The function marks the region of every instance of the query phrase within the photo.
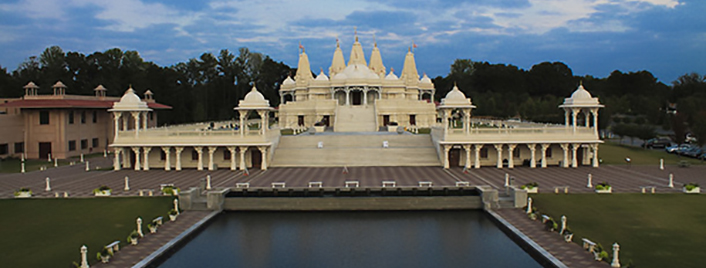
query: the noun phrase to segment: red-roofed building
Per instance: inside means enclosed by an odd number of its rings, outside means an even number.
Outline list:
[[[38,86],[31,82],[24,87],[26,93],[22,98],[14,99],[0,99],[0,158],[11,157],[21,157],[23,152],[26,158],[33,159],[46,159],[53,158],[64,159],[90,153],[106,150],[113,139],[113,117],[107,110],[112,108],[114,102],[120,101],[120,97],[109,97],[105,95],[106,89],[100,85],[94,90],[96,96],[66,95],[64,83],[58,82],[52,86],[54,94],[50,95],[37,95]],[[145,101],[153,111],[148,113],[147,120],[148,127],[153,127],[157,125],[157,110],[171,109],[171,107],[154,101],[151,92],[146,92]]]

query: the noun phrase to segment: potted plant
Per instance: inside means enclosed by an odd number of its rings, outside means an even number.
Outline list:
[[[168,195],[175,196],[179,194],[180,189],[173,186],[167,186],[163,187],[161,191],[162,191],[163,195]]]
[[[95,196],[110,196],[112,191],[111,188],[105,185],[103,185],[98,188],[94,189],[93,192]]]
[[[387,126],[388,133],[389,132],[395,132],[397,130],[398,124],[397,122],[389,122]]]
[[[700,193],[700,188],[698,184],[694,183],[687,183],[683,188],[684,193]]]
[[[24,187],[14,192],[14,196],[17,198],[28,198],[32,196],[32,191],[28,188],[24,188]]]
[[[178,211],[175,210],[175,209],[171,209],[173,210],[170,210],[168,214],[169,214],[170,221],[175,221],[178,215]]]
[[[612,187],[606,182],[602,182],[595,186],[595,192],[598,193],[612,193]]]
[[[158,225],[154,222],[152,222],[147,225],[147,226],[151,234],[152,233],[156,233],[157,231]]]
[[[129,235],[127,238],[127,242],[131,243],[133,245],[137,245],[138,243],[139,235],[137,231],[135,230],[133,230]]]
[[[325,128],[326,128],[325,122],[321,121],[314,123],[314,127],[316,131],[316,132],[321,133],[325,132]]]
[[[531,182],[521,186],[520,188],[524,190],[527,190],[527,193],[538,193],[538,183],[536,182]]]
[[[563,235],[564,241],[568,243],[572,242],[573,236],[574,235],[572,230],[571,229],[567,227],[564,231]]]
[[[97,259],[101,261],[103,263],[108,263],[112,255],[112,252],[105,248],[104,248],[99,252],[97,254]]]

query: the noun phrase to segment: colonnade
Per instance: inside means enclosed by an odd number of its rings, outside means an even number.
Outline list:
[[[496,152],[497,157],[496,164],[496,168],[503,168],[503,153],[506,147],[507,153],[507,168],[514,168],[514,150],[519,150],[518,145],[527,146],[530,152],[530,168],[537,168],[537,161],[536,150],[540,149],[540,156],[539,163],[541,168],[546,168],[548,163],[547,160],[547,151],[552,144],[548,143],[530,143],[528,144],[502,143],[496,144],[442,144],[443,148],[443,167],[446,169],[450,168],[449,157],[450,150],[456,145],[461,145],[465,153],[465,169],[473,168],[477,169],[481,167],[480,159],[481,161],[480,152],[484,146],[492,145]],[[558,143],[563,152],[563,159],[560,164],[564,168],[570,167],[575,168],[579,166],[577,151],[584,144],[578,143]],[[594,168],[599,166],[598,153],[598,143],[587,144],[592,152],[591,164]],[[473,164],[471,161],[471,153],[473,153]]]
[[[215,170],[214,153],[221,147],[225,147],[230,153],[230,170],[245,170],[246,166],[245,155],[248,149],[257,148],[261,153],[261,170],[267,170],[267,158],[269,146],[231,146],[143,146],[121,147],[114,148],[114,170],[119,170],[123,167],[130,167],[129,149],[134,152],[135,158],[134,170],[150,170],[149,157],[150,151],[154,148],[161,149],[165,156],[164,163],[164,170],[168,171],[172,169],[171,164],[172,148],[174,148],[175,164],[175,170],[179,171],[182,170],[182,165],[181,156],[185,148],[192,147],[198,156],[197,163],[197,170],[204,170],[205,167],[209,170]],[[236,152],[239,152],[239,165],[236,165]],[[208,155],[208,161],[204,167],[204,154]]]
[[[128,131],[129,119],[130,114],[133,118],[134,126],[134,131],[135,137],[139,137],[139,133],[141,129],[146,130],[148,126],[148,116],[149,111],[131,111],[127,112],[113,111],[114,121],[114,140],[117,139],[118,133],[120,130],[124,131]],[[123,118],[123,113],[127,114]]]
[[[362,105],[368,105],[368,92],[375,92],[377,95],[376,99],[381,99],[382,95],[380,89],[376,87],[362,86],[364,87],[356,87],[334,88],[331,89],[331,95],[332,99],[336,99],[336,92],[345,92],[345,105],[347,106],[351,105],[350,97],[350,93],[354,91],[358,91],[362,92],[362,101],[363,101]]]

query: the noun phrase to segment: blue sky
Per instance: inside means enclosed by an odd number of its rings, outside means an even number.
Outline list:
[[[5,0],[0,5],[0,65],[12,71],[29,56],[38,55],[48,46],[58,45],[66,51],[77,51],[87,54],[116,47],[126,50],[137,50],[144,59],[162,65],[170,65],[197,57],[205,52],[216,53],[225,47],[235,53],[240,46],[266,54],[293,67],[297,66],[299,41],[305,46],[313,71],[329,68],[337,36],[348,59],[355,26],[368,59],[375,36],[387,69],[394,68],[399,76],[406,51],[413,42],[419,45],[415,52],[419,72],[433,77],[447,74],[451,63],[458,58],[510,64],[526,69],[543,61],[561,61],[570,66],[576,75],[608,76],[613,70],[630,71],[648,70],[664,83],[670,83],[680,75],[691,72],[706,73],[706,1],[700,0],[480,0],[462,1],[440,0],[354,0],[342,1],[320,0],[237,0],[192,1],[180,0]]]

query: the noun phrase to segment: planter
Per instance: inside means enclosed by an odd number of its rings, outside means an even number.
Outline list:
[[[15,198],[28,198],[32,197],[32,193],[31,192],[27,192],[23,191],[22,192],[18,192],[16,196],[15,194]]]
[[[97,197],[106,196],[111,196],[112,190],[102,190],[104,191],[99,191],[95,192],[95,196]]]
[[[157,226],[151,226],[153,227],[148,227],[151,234],[152,233],[156,233],[157,231]]]
[[[700,187],[696,187],[689,191],[690,190],[687,190],[684,186],[683,191],[684,193],[691,194],[696,194],[700,193]]]
[[[526,188],[524,189],[528,192],[526,193],[531,193],[535,194],[538,193],[538,187],[533,187],[535,188]]]
[[[101,255],[101,262],[104,263],[108,263],[110,259],[110,255]]]
[[[138,243],[138,238],[132,238],[131,237],[130,242],[132,245],[137,245]]]
[[[574,233],[569,233],[571,234],[566,234],[563,236],[565,241],[565,242],[570,243],[572,242],[573,234]]]
[[[602,190],[596,189],[595,192],[597,193],[601,193],[603,194],[608,193],[612,193],[612,187],[611,187],[607,189],[600,189]]]
[[[174,215],[171,214],[169,215],[170,221],[175,221],[178,215]]]
[[[388,125],[387,127],[387,131],[390,132],[396,132],[397,130],[398,125],[397,127],[397,125],[391,126],[393,125]]]
[[[324,132],[326,127],[324,126],[314,126],[314,130],[315,129],[317,133],[322,133]]]

